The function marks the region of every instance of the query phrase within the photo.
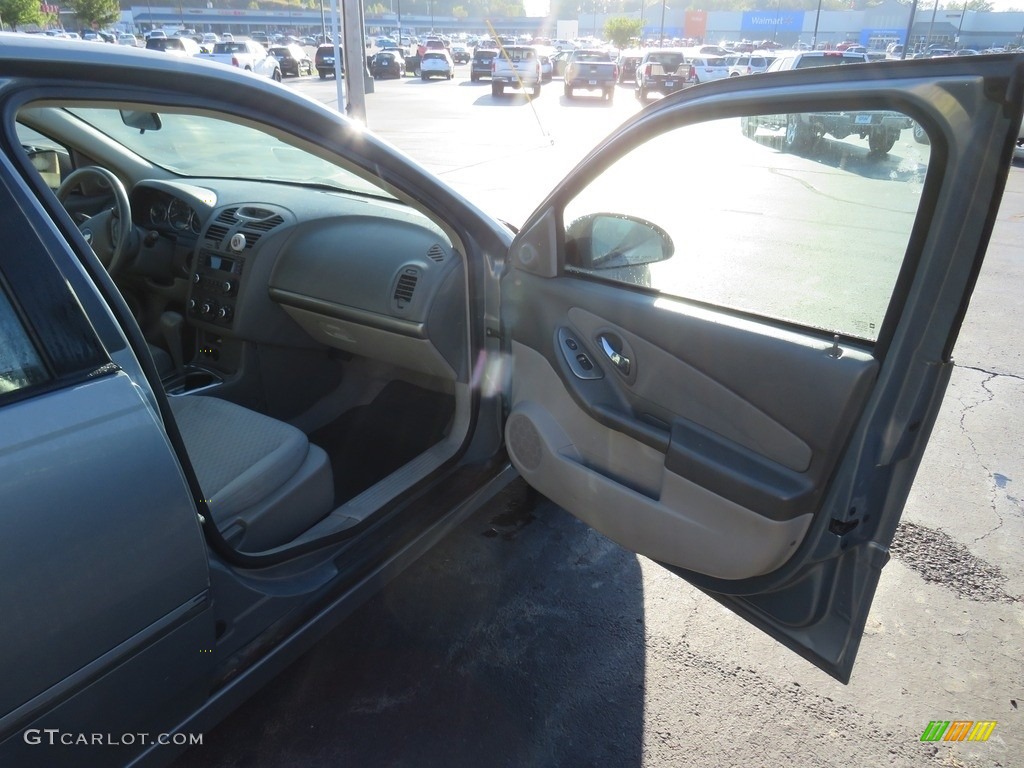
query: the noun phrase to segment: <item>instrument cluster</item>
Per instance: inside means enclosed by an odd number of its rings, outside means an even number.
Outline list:
[[[180,199],[169,195],[160,194],[151,197],[147,204],[143,223],[148,228],[166,232],[187,233],[195,236],[199,236],[203,223],[198,213],[186,202]]]

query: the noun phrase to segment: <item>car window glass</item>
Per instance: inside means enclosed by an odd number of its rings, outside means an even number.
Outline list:
[[[0,396],[47,381],[49,377],[43,363],[18,315],[5,292],[0,289]]]
[[[929,146],[914,141],[911,120],[897,112],[850,112],[831,128],[845,136],[819,135],[812,125],[826,114],[768,115],[726,119],[682,127],[650,139],[614,163],[567,204],[564,217],[565,228],[598,213],[640,218],[666,230],[675,252],[665,261],[620,269],[597,269],[592,262],[567,262],[567,272],[647,287],[662,293],[868,340],[876,340],[894,288],[917,213],[929,159]],[[656,168],[660,178],[687,180],[685,193],[645,192],[642,173]],[[622,266],[623,257],[606,262]],[[744,193],[736,196],[737,183]]]
[[[79,118],[128,150],[156,165],[184,177],[218,177],[284,181],[289,183],[324,186],[382,197],[393,197],[372,182],[300,147],[287,144],[269,128],[262,130],[256,126],[237,123],[209,115],[195,114],[180,111],[160,113],[161,126],[158,130],[140,131],[125,124],[118,108],[76,106],[65,111]]]

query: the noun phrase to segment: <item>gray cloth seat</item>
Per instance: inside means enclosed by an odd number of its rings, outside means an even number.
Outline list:
[[[212,516],[225,538],[235,546],[246,551],[259,551],[286,543],[327,515],[333,507],[334,488],[329,459],[323,450],[309,442],[305,434],[288,424],[218,398],[195,395],[169,397],[170,405]]]

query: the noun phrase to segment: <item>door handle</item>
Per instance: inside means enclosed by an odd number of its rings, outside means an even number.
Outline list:
[[[598,338],[602,351],[619,372],[626,376],[629,375],[631,368],[631,361],[621,353],[615,350],[606,334],[600,334]]]

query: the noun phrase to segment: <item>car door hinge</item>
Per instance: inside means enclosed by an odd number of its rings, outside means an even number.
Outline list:
[[[485,336],[488,338],[501,338],[500,330],[495,328],[487,327],[485,330]]]

